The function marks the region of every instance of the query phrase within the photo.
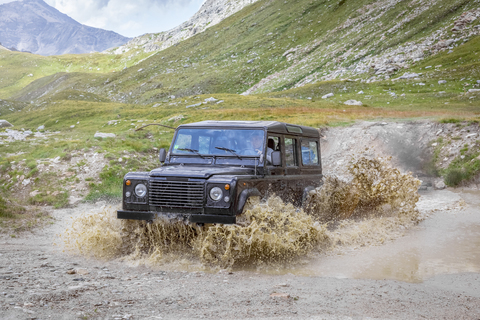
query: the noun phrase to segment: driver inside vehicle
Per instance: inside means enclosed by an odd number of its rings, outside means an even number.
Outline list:
[[[249,138],[250,142],[247,146],[247,149],[243,150],[242,153],[244,155],[261,155],[263,152],[263,148],[264,136],[262,132],[260,131],[256,131],[251,134],[250,139]]]

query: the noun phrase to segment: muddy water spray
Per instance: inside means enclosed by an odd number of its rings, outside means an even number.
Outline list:
[[[271,197],[263,202],[250,200],[236,225],[215,225],[203,227],[176,222],[167,222],[160,219],[151,224],[140,221],[116,220],[113,210],[104,210],[100,213],[82,216],[74,220],[63,236],[67,248],[83,255],[104,259],[119,258],[147,265],[160,265],[176,259],[186,259],[194,263],[199,261],[206,266],[223,268],[246,265],[262,266],[289,263],[313,251],[328,251],[336,247],[378,244],[401,235],[398,231],[400,226],[404,227],[415,222],[419,216],[414,204],[418,201],[417,189],[420,182],[409,174],[403,174],[390,166],[388,160],[360,158],[351,160],[348,170],[353,178],[348,182],[332,177],[326,177],[324,186],[310,192],[305,211],[283,203],[279,197]]]

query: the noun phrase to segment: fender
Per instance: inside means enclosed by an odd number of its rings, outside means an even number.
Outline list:
[[[237,209],[236,213],[237,215],[242,213],[245,205],[249,197],[257,196],[261,197],[262,196],[258,189],[256,188],[248,188],[250,189],[246,189],[241,192],[238,199]]]

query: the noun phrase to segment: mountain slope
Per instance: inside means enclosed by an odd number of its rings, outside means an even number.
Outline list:
[[[259,0],[238,0],[234,1],[228,0],[206,0],[196,14],[187,21],[176,27],[168,31],[159,33],[151,33],[136,37],[124,45],[107,51],[107,52],[118,54],[140,47],[143,52],[151,52],[165,49],[191,37],[217,24],[226,18],[242,9],[248,5],[254,3]]]
[[[0,5],[0,43],[7,48],[14,48],[20,51],[26,51],[37,54],[46,55],[58,55],[68,53],[86,53],[94,51],[102,51],[111,47],[117,46],[127,42],[129,38],[124,37],[114,32],[86,26],[81,24],[47,4],[41,0],[22,0]]]

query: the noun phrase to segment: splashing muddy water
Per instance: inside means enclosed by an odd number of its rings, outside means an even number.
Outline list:
[[[418,222],[418,210],[414,207],[419,197],[417,192],[420,182],[409,173],[403,173],[390,166],[388,159],[377,158],[371,159],[362,157],[350,161],[348,170],[351,175],[351,181],[342,181],[335,177],[327,177],[323,186],[311,191],[304,210],[282,202],[280,198],[273,196],[263,201],[250,200],[236,225],[211,225],[203,227],[176,222],[168,222],[158,219],[151,224],[141,221],[117,220],[113,208],[97,214],[84,215],[74,220],[63,236],[66,248],[75,253],[101,259],[122,259],[131,263],[161,266],[177,261],[206,268],[264,268],[294,265],[313,254],[336,251],[357,246],[378,245],[402,235],[402,230]]]

